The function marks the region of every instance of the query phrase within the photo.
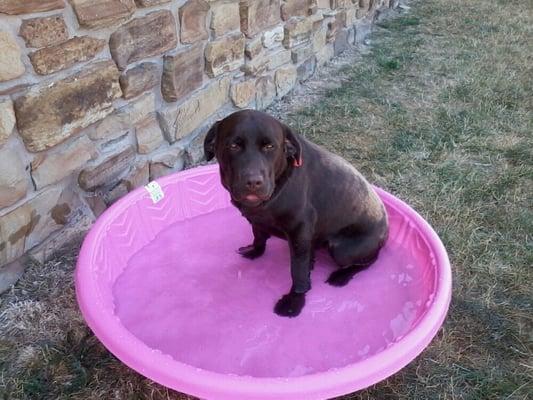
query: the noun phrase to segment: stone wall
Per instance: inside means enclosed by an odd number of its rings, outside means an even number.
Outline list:
[[[0,267],[29,251],[39,259],[46,257],[48,250],[68,240],[70,234],[89,224],[116,199],[150,180],[201,162],[203,156],[201,144],[208,127],[214,120],[240,108],[263,108],[289,93],[295,85],[309,78],[319,66],[364,36],[379,8],[392,6],[393,0],[68,0],[0,0]]]

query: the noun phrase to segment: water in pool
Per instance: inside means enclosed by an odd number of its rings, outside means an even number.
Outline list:
[[[236,253],[237,248],[252,243],[251,228],[235,209],[227,208],[171,225],[131,258],[127,266],[114,284],[115,311],[127,329],[151,347],[170,355],[180,362],[211,371],[260,377],[278,377],[299,376],[345,366],[364,359],[386,348],[407,333],[412,325],[424,312],[430,299],[432,273],[424,268],[425,262],[396,240],[389,240],[376,263],[358,274],[343,288],[332,287],[324,283],[331,271],[336,268],[326,252],[318,251],[312,277],[313,289],[307,294],[307,303],[300,316],[291,319],[280,317],[273,313],[274,303],[291,288],[288,243],[273,238],[268,241],[266,254],[255,260],[245,259]]]

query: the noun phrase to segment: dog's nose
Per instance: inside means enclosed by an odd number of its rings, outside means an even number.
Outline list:
[[[263,186],[264,182],[263,177],[259,175],[253,175],[255,176],[251,176],[247,177],[246,182],[246,187],[248,190],[255,191],[259,189]]]

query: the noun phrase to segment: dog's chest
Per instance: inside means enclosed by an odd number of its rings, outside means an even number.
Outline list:
[[[243,211],[242,213],[245,218],[252,224],[266,227],[279,227],[279,220],[275,216],[270,213],[266,212],[254,212],[252,213]]]
[[[279,237],[284,238],[286,237],[287,227],[286,220],[268,212],[261,212],[247,213],[241,210],[242,214],[249,222],[251,224],[270,234]]]

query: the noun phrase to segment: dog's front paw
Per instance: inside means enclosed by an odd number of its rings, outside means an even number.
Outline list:
[[[288,317],[295,317],[299,315],[305,304],[305,293],[298,293],[290,292],[282,297],[276,304],[274,309],[275,313],[281,316]]]
[[[254,259],[262,255],[265,251],[265,247],[257,247],[253,245],[249,245],[249,246],[242,247],[238,249],[238,253],[242,255],[242,256],[250,259]]]

